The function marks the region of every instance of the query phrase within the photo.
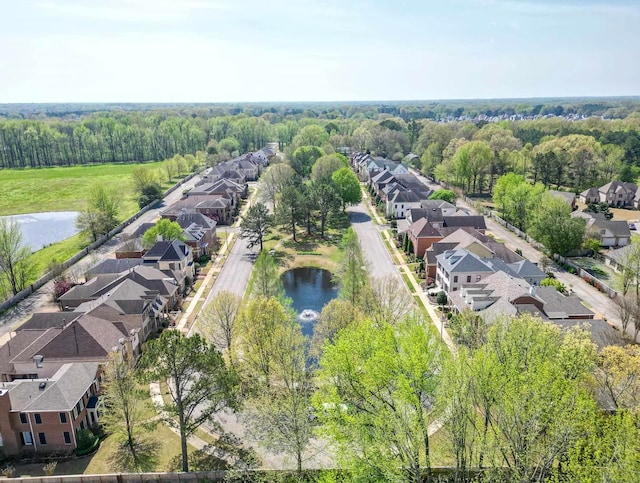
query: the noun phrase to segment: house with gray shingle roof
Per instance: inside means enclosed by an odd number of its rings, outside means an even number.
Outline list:
[[[585,203],[598,203],[603,202],[615,207],[637,207],[640,200],[637,195],[638,193],[638,186],[630,182],[612,181],[598,188],[592,187],[580,193],[580,200]]]
[[[631,241],[631,233],[627,222],[620,220],[608,220],[603,213],[594,213],[575,211],[571,216],[582,218],[586,220],[586,226],[587,236],[591,237],[600,241],[601,245],[606,248],[627,246]]]
[[[436,257],[437,261],[436,276],[436,284],[448,293],[458,291],[463,284],[478,283],[484,278],[495,272],[491,265],[475,254],[463,249],[448,250]]]
[[[98,424],[98,400],[100,389],[99,377],[101,371],[98,362],[83,362],[63,364],[51,377],[45,378],[23,379],[4,383],[0,389],[0,435],[2,439],[4,454],[13,456],[34,453],[71,453],[76,447],[76,434],[78,430],[92,427]]]
[[[192,283],[194,278],[193,257],[193,251],[188,245],[178,239],[171,241],[158,241],[143,257],[143,265],[155,267],[169,276],[174,276],[183,291]]]

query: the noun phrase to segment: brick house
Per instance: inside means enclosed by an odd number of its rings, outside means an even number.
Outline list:
[[[413,252],[416,257],[423,257],[427,249],[434,243],[441,240],[443,237],[441,233],[429,223],[426,218],[421,218],[410,225],[407,231],[407,235],[411,241],[413,246]]]
[[[94,362],[64,364],[52,377],[45,379],[25,379],[2,383],[0,390],[0,441],[6,455],[23,455],[36,453],[71,452],[76,448],[76,435],[78,430],[92,427],[100,422],[98,405],[101,373],[99,364]]]

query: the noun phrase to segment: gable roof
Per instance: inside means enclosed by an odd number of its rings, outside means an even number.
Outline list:
[[[87,278],[91,278],[88,276],[95,276],[103,274],[120,274],[129,270],[138,265],[142,265],[143,261],[141,258],[127,258],[123,259],[106,259],[96,265],[87,271],[85,275]]]
[[[107,291],[119,284],[123,274],[118,273],[116,274],[106,274],[98,275],[85,283],[74,286],[68,291],[59,297],[59,301],[63,306],[66,301],[85,299],[95,297],[102,292]]]
[[[212,230],[216,227],[217,223],[216,221],[203,214],[198,212],[192,208],[185,208],[176,219],[176,221],[184,230],[192,224],[196,224],[206,229]]]
[[[583,316],[587,318],[593,317],[594,313],[582,304],[581,300],[576,295],[564,295],[559,292],[553,287],[537,287],[535,293],[535,297],[543,303],[544,314],[551,319],[565,319],[570,317]]]
[[[167,261],[180,261],[188,258],[189,250],[188,246],[179,240],[173,240],[171,241],[158,241],[153,246],[143,257],[144,261],[150,260]]]
[[[486,229],[486,224],[484,216],[480,215],[457,216],[453,215],[451,216],[443,216],[443,222],[445,227],[471,227],[477,230]]]
[[[439,231],[430,224],[426,218],[422,218],[409,225],[408,232],[416,238],[425,238],[442,237]]]
[[[67,325],[80,317],[84,314],[80,312],[44,312],[40,313],[33,313],[29,319],[23,324],[16,328],[16,331],[33,330],[45,330],[54,327],[61,327]]]
[[[585,190],[580,193],[580,196],[587,198],[590,198],[599,197],[599,189],[595,187],[592,187]]]
[[[596,219],[591,225],[593,228],[609,230],[613,235],[619,238],[630,238],[631,234],[627,221],[600,220]]]
[[[436,257],[439,264],[449,273],[467,273],[490,272],[495,272],[494,268],[488,263],[476,255],[464,249],[454,249],[452,250],[448,250]]]
[[[99,367],[98,363],[93,362],[64,364],[50,379],[18,380],[5,384],[8,391],[12,411],[28,412],[39,411],[70,411],[87,391],[95,379]],[[40,387],[44,382],[44,387]]]
[[[451,209],[456,210],[456,206],[444,200],[430,200],[428,199],[421,202],[421,207],[427,210],[444,209]]]
[[[391,201],[394,203],[416,203],[420,201],[421,197],[413,191],[399,190],[393,194]]]

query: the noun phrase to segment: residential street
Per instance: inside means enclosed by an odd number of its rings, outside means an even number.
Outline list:
[[[151,222],[156,219],[161,211],[181,198],[184,189],[190,189],[202,178],[198,175],[168,195],[158,207],[150,210],[126,227],[117,235],[74,265],[70,270],[80,273],[101,261],[111,256],[119,246],[124,235],[128,235],[134,232],[141,224]],[[53,282],[49,282],[15,306],[0,316],[0,336],[6,334],[23,322],[35,312],[40,311],[58,311],[52,300]]]
[[[225,291],[229,291],[243,297],[253,268],[253,264],[258,254],[258,248],[250,249],[247,246],[247,241],[238,236],[223,267],[217,277],[205,301],[205,305],[220,292]],[[235,228],[230,230],[239,233],[239,229]]]
[[[602,293],[576,275],[571,274],[553,264],[552,269],[557,279],[561,281],[568,289],[572,289],[575,294],[582,299],[585,304],[596,313],[596,318],[602,318],[621,331],[621,325],[616,304],[606,295]],[[504,242],[507,247],[513,250],[518,249],[522,250],[523,256],[533,262],[539,262],[543,254],[517,235],[488,217],[485,217],[488,230],[498,239]],[[432,189],[442,189],[442,187],[421,175],[411,168],[412,173],[416,175]],[[474,212],[477,211],[459,198],[455,204],[461,208]],[[632,329],[628,328],[628,336],[633,337]]]
[[[389,252],[380,235],[380,231],[389,227],[373,223],[364,201],[359,204],[348,208],[349,217],[353,228],[359,239],[365,255],[369,271],[373,277],[381,277],[392,276],[397,278],[399,283],[403,284],[398,271],[390,256]]]

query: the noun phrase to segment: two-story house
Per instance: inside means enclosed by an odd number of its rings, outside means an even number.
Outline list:
[[[492,267],[475,254],[463,249],[448,250],[437,256],[436,281],[437,286],[441,288],[448,293],[458,291],[463,284],[477,283],[495,271]]]
[[[592,187],[580,193],[580,200],[584,203],[597,203],[604,202],[614,207],[637,207],[638,201],[638,186],[630,182],[613,181],[598,188]]]
[[[191,247],[179,240],[171,241],[158,241],[143,257],[143,265],[152,266],[174,277],[184,291],[192,284],[194,279],[193,254]]]
[[[33,454],[62,453],[71,453],[77,446],[76,434],[78,430],[92,427],[99,423],[99,415],[98,400],[100,392],[100,368],[97,362],[65,363],[50,377],[18,380],[3,383],[0,389],[0,440],[4,454],[13,456]]]

